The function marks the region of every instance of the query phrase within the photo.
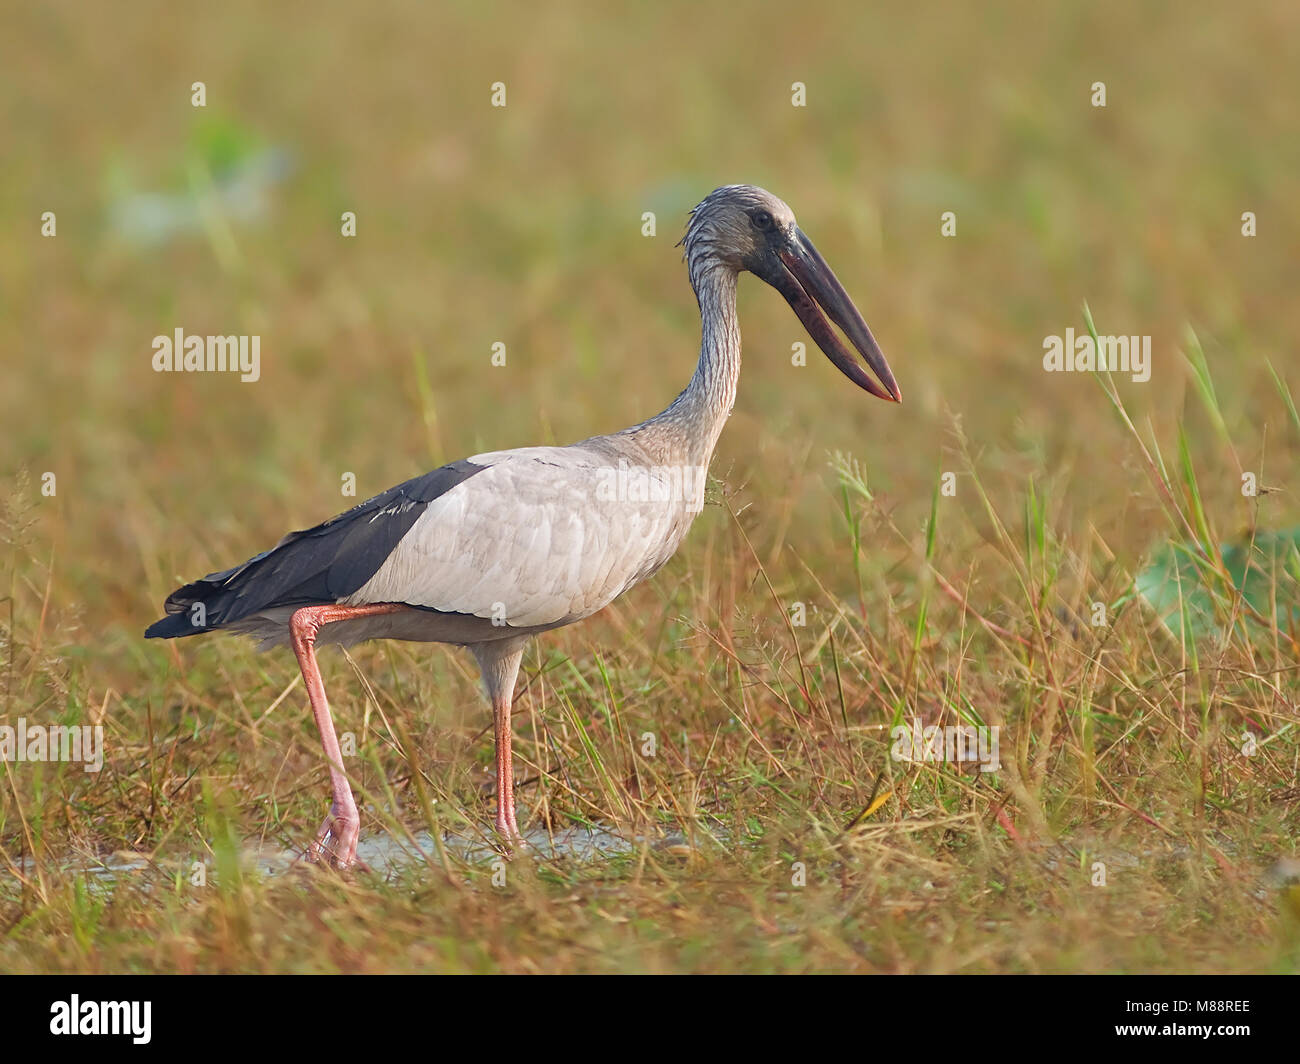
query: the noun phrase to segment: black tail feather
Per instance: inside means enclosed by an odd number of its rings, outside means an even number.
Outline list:
[[[486,467],[461,460],[397,486],[320,525],[285,536],[278,545],[233,568],[203,577],[172,592],[164,603],[167,616],[148,627],[145,638],[179,638],[219,629],[271,608],[331,603],[351,595],[370,579],[432,501]]]

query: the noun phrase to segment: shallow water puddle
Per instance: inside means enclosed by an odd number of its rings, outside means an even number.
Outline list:
[[[570,858],[582,861],[633,853],[644,840],[627,838],[598,828],[573,826],[553,833],[537,828],[525,833],[525,844],[515,858],[529,854],[544,859]],[[440,858],[435,840],[428,831],[414,834],[414,846],[410,838],[381,834],[364,835],[358,843],[357,858],[374,873],[384,874],[431,862],[437,864]],[[447,835],[442,840],[448,856],[470,863],[490,862],[502,856],[501,851],[482,837]],[[299,851],[264,848],[249,854],[250,860],[262,874],[269,876],[281,875],[303,858]],[[681,836],[654,842],[656,846],[684,841]]]
[[[148,872],[191,881],[200,862],[209,881],[214,874],[212,857],[180,858],[173,856],[152,860],[146,855],[122,851],[102,857],[75,852],[57,866],[60,872],[84,875],[88,886],[95,892],[110,892],[115,885],[134,879],[147,888],[157,883],[148,879]],[[529,855],[538,860],[568,859],[585,862],[633,853],[648,841],[642,836],[627,837],[599,828],[576,825],[551,833],[540,827],[525,833],[525,844],[517,849],[516,860]],[[362,837],[356,855],[372,873],[383,875],[439,863],[440,855],[432,834],[423,830],[409,837],[376,832]],[[282,876],[304,863],[302,850],[284,848],[265,842],[244,847],[240,856],[241,867],[268,877]],[[503,854],[486,836],[447,835],[441,840],[449,858],[472,864],[488,864]],[[652,839],[650,845],[658,851],[691,848],[687,838],[679,832]],[[35,875],[35,862],[28,856],[18,864],[24,877]]]

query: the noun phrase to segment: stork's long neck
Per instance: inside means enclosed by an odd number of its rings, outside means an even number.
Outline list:
[[[741,339],[736,310],[737,270],[711,258],[691,263],[691,278],[700,308],[702,324],[701,356],[687,388],[661,413],[631,431],[658,461],[707,466],[735,400],[741,360]]]

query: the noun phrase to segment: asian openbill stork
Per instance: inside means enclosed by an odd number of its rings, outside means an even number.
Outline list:
[[[589,617],[661,568],[674,553],[703,503],[705,471],[736,395],[742,348],[735,304],[738,274],[748,270],[781,292],[822,351],[852,382],[879,398],[900,402],[901,393],[882,352],[850,298],[782,200],[752,185],[717,188],[692,211],[682,244],[703,324],[700,358],[689,384],[664,411],[634,427],[563,447],[534,447],[478,454],[407,481],[314,528],[290,533],[275,547],[232,569],[212,574],[173,592],[165,602],[166,617],[146,629],[146,638],[175,638],[221,629],[250,634],[267,646],[293,645],[331,772],[332,807],[309,853],[344,868],[354,862],[360,823],[315,655],[315,645],[386,638],[467,646],[477,660],[494,713],[497,781],[496,827],[507,847],[521,838],[516,822],[511,750],[513,691],[525,643],[533,635]],[[879,383],[856,361],[827,321],[828,316],[861,355]]]

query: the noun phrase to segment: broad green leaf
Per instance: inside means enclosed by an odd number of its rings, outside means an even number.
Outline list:
[[[1223,580],[1217,577],[1192,543],[1167,543],[1155,552],[1150,564],[1135,579],[1135,589],[1177,639],[1185,635],[1198,639],[1221,633],[1234,608],[1233,598]],[[1280,631],[1300,630],[1300,584],[1295,577],[1300,571],[1300,527],[1278,532],[1256,532],[1253,541],[1248,537],[1220,548],[1219,555],[1235,589],[1254,612],[1265,618],[1273,617]],[[1238,615],[1249,627],[1260,627],[1248,610],[1238,608]]]

